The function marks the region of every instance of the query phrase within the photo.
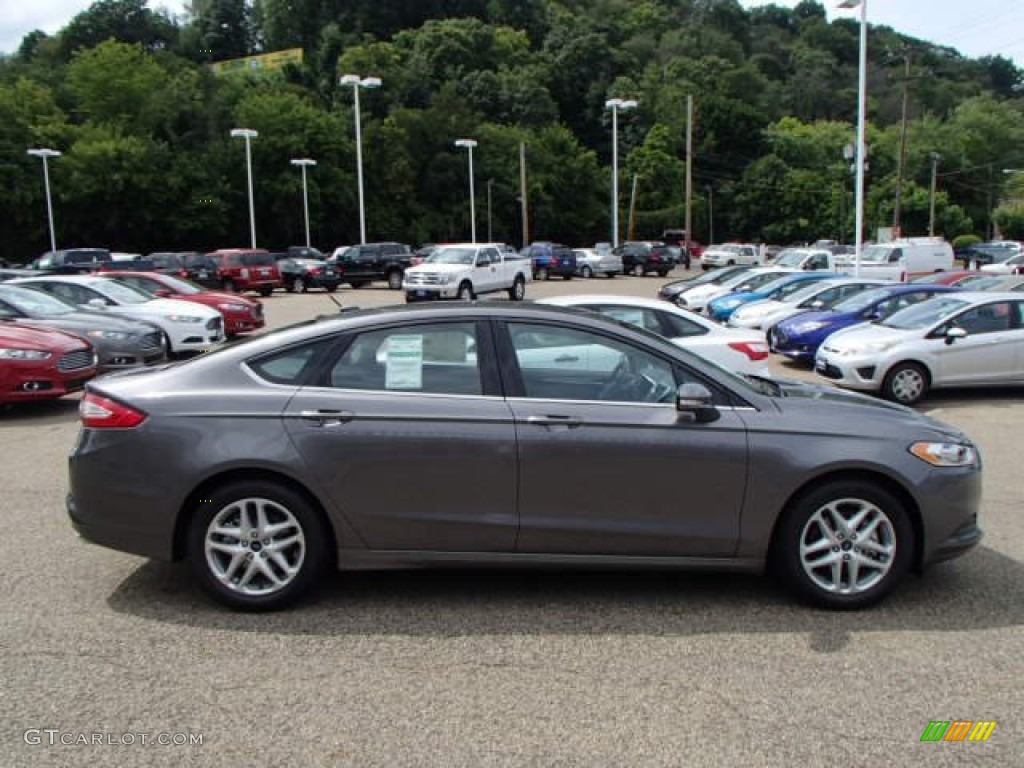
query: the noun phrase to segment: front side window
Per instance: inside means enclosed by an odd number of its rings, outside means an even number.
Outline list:
[[[1017,304],[1012,305],[1008,302],[1000,302],[976,307],[966,311],[951,320],[951,326],[961,328],[971,335],[999,332],[1009,330],[1014,325]]]
[[[330,387],[347,389],[375,390],[457,395],[483,395],[483,384],[477,352],[477,336],[475,323],[462,322],[405,326],[364,332],[357,335],[330,371]]]
[[[508,328],[522,380],[524,395],[529,398],[606,401],[633,403],[670,403],[674,401],[677,383],[671,364],[641,348],[588,331],[539,324],[510,323]]]

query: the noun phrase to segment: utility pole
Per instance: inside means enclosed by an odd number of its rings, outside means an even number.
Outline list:
[[[637,193],[638,174],[634,173],[632,183],[628,228],[628,234],[627,239],[632,240],[636,240],[636,226],[635,217]]]
[[[900,139],[898,156],[897,179],[895,193],[893,222],[894,236],[898,238],[902,236],[901,225],[901,198],[906,162],[908,115],[908,95],[910,78],[911,58],[909,51],[905,50],[903,55],[904,63],[904,74],[902,82],[902,101]]]
[[[692,145],[693,123],[693,95],[687,94],[687,124],[686,147],[686,176],[685,199],[685,246],[687,255],[691,253],[691,220],[692,198],[692,170],[693,160]]]
[[[935,205],[938,163],[942,156],[937,153],[932,152],[930,156],[932,165],[931,170],[930,199],[929,226],[928,233],[930,238],[934,236],[935,226]]]
[[[522,247],[526,247],[529,243],[528,203],[527,194],[526,153],[526,149],[525,142],[520,142],[520,193],[522,228]]]

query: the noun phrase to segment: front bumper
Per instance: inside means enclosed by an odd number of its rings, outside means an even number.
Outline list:
[[[879,363],[878,356],[867,354],[852,356],[840,356],[819,347],[814,359],[814,368],[816,373],[841,386],[856,390],[875,392],[880,390],[885,370]]]
[[[425,301],[456,298],[458,294],[458,284],[451,285],[436,286],[423,286],[419,285],[403,286],[403,289],[407,302]]]

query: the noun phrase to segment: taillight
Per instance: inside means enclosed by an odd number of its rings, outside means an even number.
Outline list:
[[[317,275],[321,274],[321,268],[317,267],[311,267],[308,272],[312,275]]]
[[[178,273],[181,278],[188,278],[189,274],[187,270],[183,269],[180,269]]]
[[[145,413],[118,402],[91,392],[87,392],[80,402],[79,409],[80,418],[84,427],[97,429],[108,428],[117,428],[124,429],[133,428],[141,424],[147,417]]]
[[[757,341],[752,342],[731,342],[727,345],[732,349],[744,354],[752,361],[758,361],[766,359],[769,355],[769,348],[765,342]]]

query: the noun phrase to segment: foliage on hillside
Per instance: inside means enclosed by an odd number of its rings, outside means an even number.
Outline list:
[[[148,9],[143,0],[100,0],[52,37],[34,31],[0,66],[1,256],[22,259],[38,254],[48,242],[41,172],[26,148],[47,145],[65,153],[50,164],[58,238],[65,245],[105,245],[131,251],[245,244],[248,239],[244,146],[228,136],[234,126],[259,130],[252,148],[259,244],[278,247],[302,241],[301,176],[288,160],[313,156],[309,193],[315,242],[326,248],[358,239],[352,91],[337,84],[340,73],[382,77],[383,88],[361,92],[368,237],[418,242],[466,238],[469,230],[466,152],[453,147],[455,138],[475,137],[478,232],[486,232],[486,190],[490,188],[493,237],[519,243],[519,144],[527,145],[531,237],[581,243],[608,239],[611,130],[606,98],[636,98],[640,108],[619,115],[623,223],[634,176],[640,238],[682,222],[687,94],[695,98],[694,234],[707,240],[712,199],[715,238],[757,238],[781,243],[825,237],[851,240],[853,213],[850,169],[842,148],[852,142],[856,103],[858,26],[848,19],[828,23],[822,5],[806,0],[792,10],[773,6],[746,11],[734,0],[257,0],[194,0],[189,16],[178,20]],[[949,237],[969,232],[985,235],[997,206],[1004,224],[1014,230],[1020,199],[1007,197],[1008,169],[1024,167],[1024,74],[1004,58],[966,59],[954,51],[877,27],[870,30],[868,232],[892,224],[904,86],[909,114],[901,205],[904,232],[927,231],[932,153],[938,153],[937,229]],[[206,63],[293,46],[304,49],[304,63],[281,72],[214,77]]]

